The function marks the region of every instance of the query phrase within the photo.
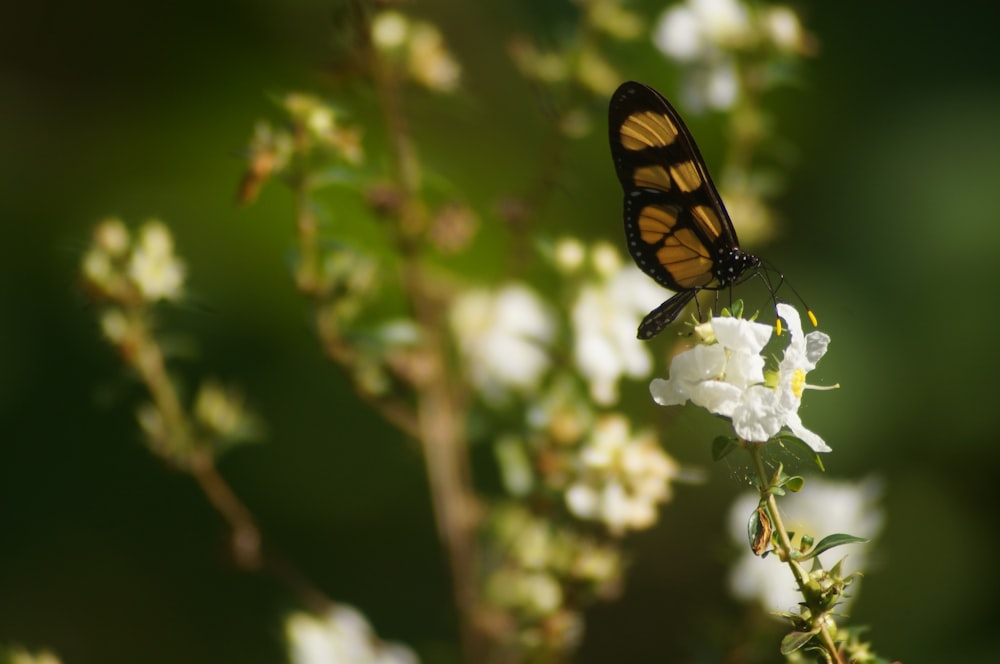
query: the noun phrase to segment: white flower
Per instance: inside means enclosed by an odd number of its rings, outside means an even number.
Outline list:
[[[730,418],[739,404],[743,394],[750,386],[763,382],[764,359],[761,354],[772,333],[771,326],[735,318],[718,317],[711,319],[711,326],[717,343],[697,346],[674,357],[671,363],[669,379],[654,379],[649,387],[654,400],[661,405],[680,405],[688,401],[705,408],[716,414]]]
[[[411,29],[408,54],[408,68],[416,81],[433,91],[444,92],[453,91],[460,83],[461,67],[447,49],[440,31],[433,25],[423,22],[416,22]]]
[[[346,664],[417,664],[418,659],[410,649],[400,644],[379,643],[364,616],[351,606],[339,605],[322,617],[301,613],[292,614],[286,619],[285,630],[289,648],[289,656],[293,664],[328,664],[332,662],[342,662]]]
[[[732,108],[738,100],[741,90],[734,54],[753,39],[754,25],[745,6],[736,0],[688,0],[687,3],[672,7],[663,12],[654,31],[653,40],[656,47],[667,56],[690,66],[684,85],[684,92],[688,105],[694,109],[706,107],[721,110]]]
[[[593,435],[580,452],[579,458],[578,479],[566,490],[565,499],[569,510],[579,518],[602,521],[613,534],[620,534],[629,529],[644,529],[654,524],[657,517],[656,504],[667,501],[671,496],[670,481],[678,475],[679,469],[675,461],[664,452],[650,433],[645,432],[633,437],[629,432],[627,419],[620,415],[608,415],[597,422]]]
[[[759,54],[768,45],[784,53],[803,53],[808,51],[808,40],[793,10],[782,6],[751,10],[746,3],[736,0],[688,0],[663,11],[653,32],[653,43],[665,56],[686,65],[684,90],[688,105],[694,108],[708,107],[720,110],[731,109],[739,99],[742,86],[737,66],[738,58],[750,54]]]
[[[554,258],[556,266],[562,271],[568,274],[576,272],[582,265],[586,256],[586,249],[582,242],[574,238],[566,237],[557,241],[554,250]]]
[[[177,299],[181,294],[185,270],[182,261],[173,254],[173,240],[167,227],[159,222],[149,222],[142,227],[128,267],[128,274],[146,300],[153,301],[160,299]]]
[[[790,340],[776,371],[771,374],[771,381],[765,382],[763,350],[771,335],[771,326],[733,318],[714,317],[710,323],[717,343],[697,346],[673,357],[669,379],[654,379],[650,385],[651,396],[659,405],[679,405],[689,401],[714,413],[731,419],[736,434],[747,442],[766,442],[785,427],[817,452],[831,451],[821,437],[804,427],[798,413],[803,391],[808,386],[804,379],[825,353],[830,339],[825,333],[814,331],[804,336],[798,312],[788,304],[777,304],[778,315],[786,321]]]
[[[624,376],[639,378],[647,376],[652,369],[651,357],[645,345],[637,340],[635,331],[644,314],[663,301],[664,291],[632,265],[622,267],[619,258],[613,272],[608,258],[595,250],[594,258],[600,269],[608,274],[607,278],[587,284],[582,287],[572,308],[571,316],[574,333],[574,362],[588,382],[592,398],[599,404],[609,405],[618,399],[618,382]]]
[[[880,482],[872,477],[859,482],[841,482],[819,478],[810,478],[801,492],[788,494],[781,499],[782,519],[786,529],[797,534],[792,546],[798,546],[802,534],[808,534],[817,542],[825,536],[840,533],[871,539],[879,536],[884,520],[883,512],[878,506],[882,491]],[[774,556],[761,560],[747,547],[747,524],[749,516],[757,507],[760,498],[755,492],[748,492],[737,499],[731,509],[729,518],[731,538],[744,552],[730,571],[730,588],[737,597],[744,599],[758,599],[768,611],[793,611],[802,599],[789,569]],[[837,547],[821,555],[838,560],[847,555],[844,573],[866,568],[870,543],[854,543],[849,548]],[[844,608],[851,598],[845,595],[840,606]]]
[[[666,55],[684,61],[699,59],[746,39],[751,26],[746,6],[735,0],[689,0],[686,4],[678,5],[665,10],[658,21],[654,34],[654,44]]]
[[[697,109],[706,106],[713,109],[724,110],[732,108],[737,102],[741,89],[736,64],[732,59],[726,58],[712,64],[711,66],[695,70],[686,82],[685,91],[690,105]]]
[[[536,389],[543,373],[551,364],[547,348],[555,333],[555,324],[552,313],[536,293],[524,285],[510,284],[497,291],[475,290],[464,293],[454,301],[450,314],[450,320],[470,382],[478,389],[486,401],[495,404],[503,403],[510,391],[523,393]]]
[[[831,451],[822,438],[804,426],[798,413],[803,391],[808,386],[805,382],[806,374],[813,369],[826,352],[830,339],[825,333],[816,330],[804,336],[799,314],[792,306],[782,303],[777,306],[779,316],[787,322],[790,340],[778,368],[776,388],[753,386],[744,392],[744,398],[732,415],[735,432],[746,441],[764,442],[786,427],[797,437],[804,441],[816,452],[826,452]]]
[[[94,230],[94,245],[111,257],[120,257],[127,251],[130,241],[128,229],[120,219],[113,218],[102,221]]]
[[[409,20],[402,14],[396,11],[388,10],[378,12],[372,21],[371,28],[371,35],[372,41],[378,48],[388,51],[400,48],[406,41],[410,28]]]
[[[780,49],[790,52],[804,50],[806,42],[806,36],[798,17],[792,9],[786,6],[776,6],[767,8],[763,16],[764,27],[772,42]]]

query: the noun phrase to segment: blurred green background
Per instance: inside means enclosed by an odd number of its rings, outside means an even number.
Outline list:
[[[288,276],[292,231],[289,196],[274,187],[247,210],[233,205],[242,164],[237,157],[257,118],[276,115],[267,95],[299,88],[329,93],[337,0],[141,3],[101,0],[90,3],[7,3],[0,28],[0,219],[7,230],[0,246],[0,642],[52,648],[68,664],[136,662],[281,662],[281,616],[296,605],[278,583],[236,571],[226,558],[223,525],[188,477],[171,471],[145,451],[132,412],[141,392],[99,336],[95,312],[77,287],[76,269],[94,221],[113,213],[133,224],[154,216],[170,224],[189,269],[192,305],[167,311],[163,324],[198,349],[196,356],[176,369],[189,380],[206,373],[240,384],[271,433],[266,443],[225,456],[221,469],[256,514],[267,537],[330,595],[362,608],[380,635],[412,644],[427,661],[447,661],[456,634],[418,452],[354,398],[347,380],[321,358],[304,303]],[[799,151],[779,207],[784,220],[780,239],[760,251],[792,278],[834,340],[814,382],[840,382],[843,389],[808,400],[803,419],[834,447],[826,468],[834,478],[880,475],[886,482],[887,527],[852,613],[851,624],[869,623],[878,652],[906,663],[1000,661],[995,625],[1000,581],[990,570],[998,543],[997,335],[993,299],[1000,230],[1000,70],[993,3],[956,2],[919,9],[912,3],[847,1],[800,4],[804,22],[820,41],[819,56],[806,63],[801,85],[770,98],[780,134]],[[740,483],[726,466],[711,466],[705,434],[681,418],[667,444],[672,455],[710,470],[707,486],[682,487],[655,530],[632,538],[636,558],[623,600],[591,610],[580,662],[714,662],[718,643],[740,641],[744,609],[726,597],[725,509]],[[456,99],[415,94],[407,101],[423,155],[484,210],[499,195],[524,188],[547,128],[526,84],[507,61],[504,44],[515,32],[553,41],[574,11],[568,2],[434,2],[414,3],[412,13],[438,22],[464,68],[465,88]],[[549,208],[546,232],[620,241],[620,195],[601,128],[571,148],[567,182]],[[624,74],[673,94],[677,74],[647,45],[622,50],[616,64]],[[722,152],[718,119],[703,117],[689,121],[709,161]],[[628,390],[638,416],[662,418],[638,384]],[[635,6],[652,20],[664,5],[644,1]]]

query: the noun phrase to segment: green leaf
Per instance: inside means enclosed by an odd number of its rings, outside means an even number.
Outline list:
[[[827,536],[820,540],[813,549],[803,556],[800,560],[804,561],[815,557],[824,552],[837,546],[853,543],[864,543],[869,541],[868,539],[846,534],[838,534],[840,533]]]
[[[796,493],[800,491],[804,485],[805,481],[803,477],[799,476],[790,476],[785,480],[784,485],[787,489],[794,493]]]
[[[782,638],[780,646],[780,651],[782,655],[787,656],[797,651],[807,644],[811,640],[815,633],[809,632],[794,631],[787,634]]]
[[[732,303],[731,308],[733,317],[738,318],[742,318],[744,310],[744,304],[741,299],[737,299]]]
[[[719,461],[737,448],[736,439],[725,436],[718,436],[713,440],[712,447],[712,457],[714,461]]]

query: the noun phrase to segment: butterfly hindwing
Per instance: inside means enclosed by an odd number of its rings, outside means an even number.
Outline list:
[[[736,281],[745,270],[758,266],[757,258],[740,251],[735,231],[693,138],[678,114],[664,97],[650,87],[634,82],[626,82],[612,96],[609,113],[609,139],[616,172],[624,191],[624,223],[628,249],[639,267],[661,285],[676,292],[675,296],[648,316],[639,329],[639,338],[651,338],[674,320],[687,303],[702,289],[720,289]]]

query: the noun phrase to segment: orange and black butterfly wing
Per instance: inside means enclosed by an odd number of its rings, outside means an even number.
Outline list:
[[[616,171],[624,192],[624,223],[628,249],[638,266],[661,285],[676,292],[674,296],[648,315],[639,327],[638,338],[647,339],[656,335],[678,316],[688,302],[702,289],[720,289],[736,281],[744,271],[757,265],[758,259],[740,250],[735,231],[694,140],[678,114],[662,95],[645,85],[627,81],[612,96],[609,112],[609,139]]]

